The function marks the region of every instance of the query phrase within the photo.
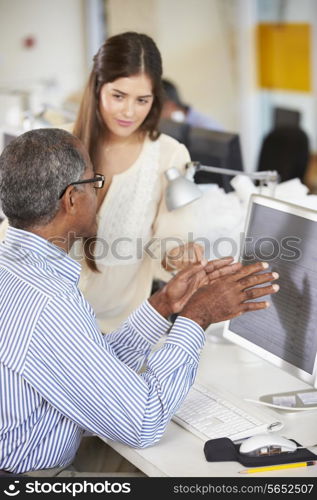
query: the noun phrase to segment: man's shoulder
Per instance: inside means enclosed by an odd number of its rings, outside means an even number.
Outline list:
[[[188,115],[187,113],[186,121],[190,126],[200,128],[204,128],[217,131],[223,131],[223,127],[217,120],[210,116],[193,108],[189,108]]]
[[[0,311],[4,308],[10,309],[12,303],[16,302],[15,309],[20,311],[25,308],[30,307],[34,309],[41,309],[45,303],[54,298],[61,295],[65,287],[61,287],[60,283],[46,273],[41,269],[31,265],[28,259],[24,262],[22,260],[17,264],[12,255],[8,256],[2,246],[0,253],[0,286],[2,299],[0,303]],[[4,298],[9,289],[8,302],[5,302]],[[64,291],[67,292],[68,288]]]
[[[23,279],[14,267],[7,261],[0,254],[0,288],[1,292],[0,309],[0,316],[2,319],[1,334],[2,340],[0,350],[0,361],[12,369],[18,372],[22,370],[27,349],[38,320],[49,299],[49,297],[36,287],[32,286],[27,279]]]
[[[13,249],[8,253],[5,247],[5,243],[2,243],[0,249],[0,286],[3,281],[7,282],[5,288],[11,287],[12,293],[18,297],[24,289],[24,300],[32,300],[32,296],[40,297],[47,298],[47,300],[62,299],[66,302],[72,295],[77,293],[78,289],[75,284],[64,279],[49,269],[49,263],[45,262],[45,259],[37,260],[35,256],[31,254],[24,254],[18,251],[15,254]],[[20,304],[21,308],[23,305],[20,300]]]
[[[9,259],[4,257],[3,251],[0,255],[0,317],[2,318],[1,337],[3,341],[0,348],[0,361],[16,372],[22,373],[29,347],[36,331],[45,334],[46,328],[50,326],[60,332],[70,316],[80,322],[93,315],[83,305],[83,300],[77,286],[71,283],[63,283],[63,279],[49,275],[37,267],[21,262],[19,268],[10,264]]]

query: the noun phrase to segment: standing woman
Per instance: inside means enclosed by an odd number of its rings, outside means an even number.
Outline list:
[[[169,136],[159,133],[157,129],[162,105],[162,90],[161,86],[162,64],[160,53],[153,40],[148,35],[131,32],[127,32],[109,38],[101,47],[95,56],[92,70],[82,100],[78,115],[72,131],[85,145],[89,152],[95,172],[105,175],[104,187],[98,191],[98,232],[96,241],[77,242],[73,249],[74,257],[82,257],[82,268],[80,287],[89,303],[93,306],[102,332],[108,333],[117,327],[144,300],[150,295],[153,277],[159,277],[167,281],[170,276],[165,270],[180,269],[190,261],[197,261],[202,259],[202,247],[187,242],[188,233],[194,229],[189,207],[168,213],[165,205],[164,194],[166,183],[164,173],[169,167],[176,167],[182,170],[190,158],[186,147]],[[166,249],[174,248],[171,253],[165,253]]]

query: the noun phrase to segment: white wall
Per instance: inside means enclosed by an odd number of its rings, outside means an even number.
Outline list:
[[[192,104],[200,110],[213,116],[229,130],[237,130],[239,126],[239,110],[237,96],[237,73],[234,32],[235,10],[235,0],[167,0],[107,0],[108,35],[112,35],[128,30],[133,30],[146,33],[154,38],[162,54],[164,70],[164,76],[173,80],[178,84],[184,101]]]
[[[178,82],[185,102],[193,103],[196,108],[213,116],[229,130],[235,130],[239,129],[237,100],[238,94],[236,66],[235,39],[233,39],[232,10],[225,8],[229,5],[227,1],[221,3],[216,0],[173,0],[160,0],[158,14],[159,36],[159,46],[162,52],[166,76]]]
[[[312,27],[312,46],[311,61],[313,85],[312,92],[301,92],[278,90],[266,90],[264,89],[259,92],[260,112],[261,120],[259,131],[259,141],[266,134],[271,127],[272,123],[271,118],[271,109],[276,106],[299,110],[302,116],[301,126],[308,134],[312,151],[317,151],[317,4],[316,0],[287,0],[282,3],[275,0],[257,0],[257,17],[259,22],[269,22],[310,23]],[[284,7],[279,10],[279,6]]]
[[[38,87],[39,92],[46,86],[44,98],[48,101],[52,101],[56,103],[69,93],[81,87],[85,76],[85,47],[82,0],[0,0],[0,88],[10,87],[19,89],[24,88],[28,89]],[[36,46],[28,49],[23,46],[22,41],[29,34],[36,39]]]
[[[237,41],[238,47],[237,51],[238,57],[237,65],[239,69],[239,77],[237,80],[239,88],[238,93],[237,100],[239,108],[239,130],[245,170],[250,171],[254,171],[260,146],[261,115],[258,94],[256,67],[255,24],[256,26],[256,4],[254,0],[235,0],[238,7],[236,20],[237,26]]]
[[[183,100],[214,116],[229,130],[240,132],[244,160],[247,171],[256,168],[259,149],[264,135],[270,127],[270,109],[277,105],[300,109],[303,116],[303,126],[309,135],[312,150],[317,150],[317,84],[316,80],[317,64],[317,0],[119,0],[107,0],[108,22],[109,36],[130,29],[147,33],[155,39],[163,57],[165,75],[179,84]],[[313,27],[314,47],[312,65],[314,69],[314,92],[310,93],[263,91],[257,87],[255,41],[255,29],[257,22],[278,20],[289,22],[311,22]]]
[[[272,103],[304,109],[304,127],[308,129],[313,149],[317,150],[317,4],[316,0],[287,0],[283,2],[276,0],[105,0],[107,8],[108,36],[127,30],[134,30],[147,33],[154,38],[162,53],[165,76],[175,80],[179,85],[184,100],[216,118],[228,130],[240,132],[246,169],[254,168],[261,139],[268,126],[268,111]],[[36,93],[38,100],[44,99],[51,103],[60,101],[69,93],[82,89],[90,63],[86,56],[87,18],[87,5],[97,4],[99,0],[0,0],[0,90],[9,85],[15,88],[31,88],[38,87]],[[314,91],[310,96],[287,92],[261,92],[256,86],[254,43],[254,27],[258,20],[275,21],[280,14],[279,7],[284,5],[283,20],[309,22],[313,23]],[[23,49],[22,40],[27,35],[34,35],[38,44],[32,49]],[[1,119],[1,102],[0,98],[0,123]]]

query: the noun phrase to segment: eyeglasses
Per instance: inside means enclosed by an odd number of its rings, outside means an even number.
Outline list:
[[[74,185],[90,183],[94,183],[94,187],[95,189],[99,189],[103,188],[105,179],[104,175],[97,173],[96,173],[94,178],[88,179],[84,179],[73,182],[66,186],[65,188],[60,195],[59,198],[60,199],[62,198],[66,191],[69,186],[74,186]]]

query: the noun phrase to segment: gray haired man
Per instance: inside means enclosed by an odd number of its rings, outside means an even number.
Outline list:
[[[246,312],[267,308],[267,301],[249,301],[277,291],[269,282],[275,278],[271,273],[261,272],[266,266],[260,263],[245,267],[233,263],[231,258],[189,266],[139,307],[118,330],[106,336],[100,332],[92,309],[78,289],[80,264],[67,255],[76,237],[93,238],[97,232],[96,212],[97,192],[103,185],[103,177],[94,172],[88,155],[80,141],[67,132],[56,129],[41,129],[27,132],[9,144],[0,157],[0,199],[9,224],[5,240],[0,246],[0,403],[3,419],[0,434],[0,470],[18,474],[45,469],[62,468],[72,462],[84,430],[111,440],[117,440],[134,447],[146,447],[159,441],[171,418],[184,399],[195,378],[200,353],[205,341],[204,329],[212,322],[218,322]],[[158,350],[151,349],[167,332],[166,340]],[[179,313],[172,326],[167,318],[173,313]]]

